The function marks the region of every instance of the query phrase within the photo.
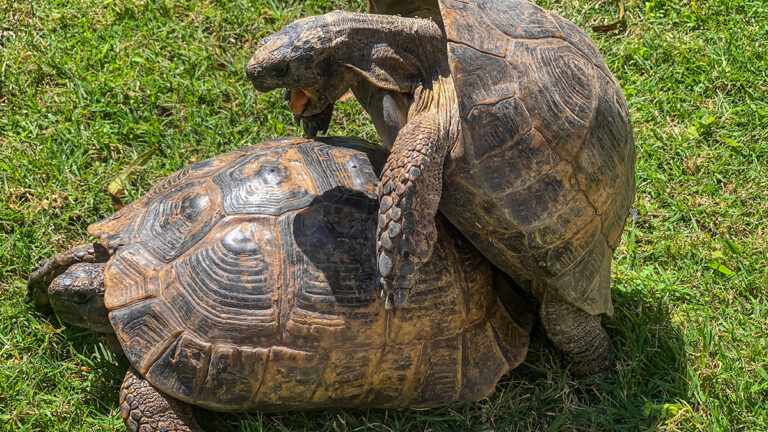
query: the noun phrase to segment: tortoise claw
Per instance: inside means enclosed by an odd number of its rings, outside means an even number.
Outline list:
[[[385,302],[385,310],[389,310],[393,309],[394,298],[394,294],[390,292],[386,293]]]
[[[382,278],[382,283],[384,287],[380,292],[379,297],[385,300],[385,309],[389,310],[395,307],[402,307],[407,303],[411,289],[415,282],[410,278],[398,278],[395,284],[390,280]]]
[[[408,299],[410,291],[409,289],[399,289],[397,292],[396,304],[399,308],[400,307],[404,306]]]

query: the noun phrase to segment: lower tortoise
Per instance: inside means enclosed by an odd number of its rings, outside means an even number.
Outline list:
[[[440,217],[435,251],[418,278],[408,304],[395,313],[377,300],[382,284],[376,272],[377,174],[387,156],[374,146],[355,138],[320,139],[280,139],[228,153],[185,167],[112,216],[87,228],[100,242],[74,248],[40,262],[29,280],[27,301],[51,305],[62,320],[104,332],[114,332],[131,365],[120,390],[121,413],[129,430],[200,431],[192,413],[192,405],[220,411],[278,411],[332,407],[432,407],[458,400],[473,401],[491,394],[499,378],[525,359],[533,316],[524,302],[472,245]]]

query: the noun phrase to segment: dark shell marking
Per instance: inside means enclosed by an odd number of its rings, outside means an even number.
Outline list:
[[[387,156],[359,140],[341,139],[322,142],[297,139],[274,141],[220,156],[175,174],[144,197],[108,219],[88,229],[116,250],[105,271],[106,300],[113,326],[132,365],[157,389],[181,400],[214,409],[267,411],[345,406],[435,406],[459,399],[475,400],[491,393],[500,376],[525,359],[530,321],[527,314],[509,313],[493,293],[492,269],[486,260],[450,226],[438,219],[439,241],[403,311],[386,311],[378,296],[381,287],[376,274],[374,250],[377,207],[377,176],[368,157],[383,162]]]
[[[610,297],[610,260],[618,243],[634,194],[634,143],[623,93],[588,36],[574,24],[527,1],[479,0],[475,1],[439,0],[448,42],[449,60],[462,118],[462,152],[455,152],[446,165],[441,211],[495,264],[515,278],[547,281],[562,297],[590,313],[613,313]]]

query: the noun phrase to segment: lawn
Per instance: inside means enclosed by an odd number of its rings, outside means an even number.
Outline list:
[[[275,415],[212,415],[203,423],[211,429],[229,431],[438,431],[577,430],[768,431],[768,120],[768,4],[763,0],[626,0],[624,19],[617,29],[601,34],[589,30],[625,92],[634,126],[637,149],[637,217],[630,220],[613,264],[615,315],[604,320],[618,354],[617,374],[604,382],[574,381],[563,358],[537,328],[527,361],[501,381],[494,396],[478,402],[420,411],[341,410]],[[98,334],[69,326],[22,303],[26,277],[38,259],[89,240],[85,227],[115,211],[106,186],[141,154],[156,148],[147,165],[128,181],[122,201],[134,200],[165,175],[193,162],[277,136],[299,134],[278,94],[256,94],[245,79],[244,68],[258,40],[297,18],[337,9],[362,10],[361,0],[240,0],[178,1],[13,0],[0,2],[0,431],[123,431],[116,395],[127,364],[106,351]],[[619,3],[590,0],[543,0],[542,4],[585,28],[617,20]],[[353,99],[339,104],[330,134],[376,137],[370,121]]]

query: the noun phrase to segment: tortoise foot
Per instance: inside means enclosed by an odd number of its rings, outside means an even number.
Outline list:
[[[550,340],[560,349],[565,352],[574,365],[572,370],[575,376],[582,377],[599,377],[603,374],[612,370],[615,366],[615,356],[609,336],[601,324],[600,315],[592,315],[566,302],[555,294],[549,292],[541,305],[540,315],[542,323]]]
[[[192,406],[167,396],[157,390],[131,367],[124,378],[120,393],[120,403],[121,415],[126,425],[131,432],[152,432],[156,431],[179,432],[203,432],[192,415]]]

